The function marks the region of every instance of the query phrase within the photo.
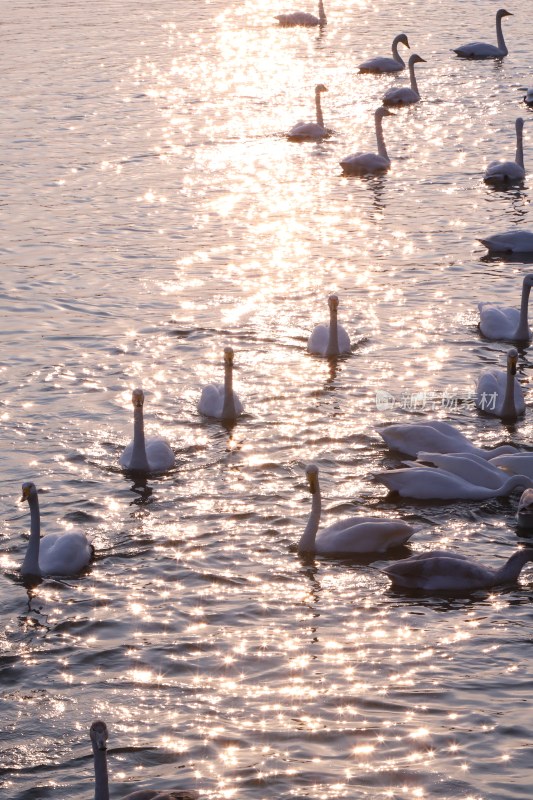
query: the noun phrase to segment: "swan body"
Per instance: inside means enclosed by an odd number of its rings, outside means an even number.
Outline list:
[[[243,414],[243,406],[237,395],[233,389],[233,372],[234,352],[230,346],[224,349],[224,384],[210,384],[203,388],[198,405],[198,410],[202,415],[215,418],[226,421],[231,421]]]
[[[422,464],[430,464],[440,469],[451,473],[471,483],[493,489],[499,489],[505,482],[510,475],[505,472],[495,463],[471,453],[454,453],[450,454],[430,453],[420,451],[416,462],[405,462],[418,468]],[[519,473],[523,478],[525,473]]]
[[[516,475],[509,476],[498,488],[492,488],[480,485],[447,471],[430,467],[416,467],[396,469],[374,474],[376,478],[387,486],[389,490],[397,492],[400,496],[423,500],[479,500],[508,495],[517,488],[528,488],[529,479]]]
[[[497,46],[482,42],[473,42],[459,47],[453,50],[457,55],[463,58],[477,59],[502,58],[508,54],[508,50],[505,44],[502,28],[502,17],[509,16],[513,14],[503,9],[499,9],[496,14],[496,24]]]
[[[479,327],[481,332],[487,339],[496,340],[517,341],[515,342],[528,341],[531,337],[531,332],[528,323],[528,304],[530,292],[533,285],[533,274],[527,274],[523,280],[520,310],[508,307],[503,307],[490,303],[482,303],[478,304],[480,315]]]
[[[298,554],[342,555],[381,552],[404,543],[413,535],[414,529],[402,520],[363,516],[347,518],[321,530],[317,537],[321,513],[321,497],[317,465],[311,464],[305,469],[312,498],[312,509],[304,532],[298,544]]]
[[[486,567],[463,555],[453,552],[437,550],[415,555],[386,567],[383,571],[391,579],[393,587],[408,589],[421,589],[429,591],[473,591],[516,582],[524,565],[533,559],[533,548],[517,550],[500,569]]]
[[[290,140],[298,141],[315,140],[327,137],[329,133],[324,124],[320,98],[321,93],[327,91],[327,87],[322,84],[317,84],[315,88],[316,123],[312,122],[306,123],[300,121],[293,126],[287,135]]]
[[[531,87],[529,90],[528,88],[526,95],[524,95],[523,100],[525,104],[529,106],[533,106],[533,90]]]
[[[337,322],[337,312],[339,300],[337,295],[333,294],[328,297],[328,302],[330,313],[330,320],[329,324],[320,324],[315,327],[308,340],[307,348],[309,352],[318,355],[329,357],[351,352],[351,345],[349,336],[345,329]]]
[[[528,487],[522,494],[519,501],[516,517],[519,527],[532,528],[533,526],[533,489]]]
[[[387,153],[383,134],[382,123],[383,116],[394,115],[386,108],[382,106],[376,110],[374,115],[375,121],[375,127],[378,153],[365,153],[359,152],[349,156],[339,162],[345,174],[354,175],[362,175],[374,173],[379,173],[388,170],[391,163]]]
[[[523,181],[526,174],[524,166],[523,145],[523,130],[524,120],[521,118],[517,118],[515,124],[517,144],[516,149],[515,161],[494,161],[489,164],[484,175],[484,181],[489,184],[497,186],[505,186]]]
[[[475,404],[478,409],[493,416],[497,416],[504,420],[513,421],[519,416],[525,413],[525,403],[521,387],[515,376],[518,354],[516,348],[511,348],[507,355],[507,370],[488,369],[482,372],[477,383]]]
[[[499,253],[515,254],[516,253],[533,253],[533,232],[525,230],[514,230],[492,236],[482,239],[478,239],[489,251]]]
[[[319,0],[318,7],[318,17],[310,13],[298,11],[285,14],[277,15],[275,18],[282,27],[294,27],[298,26],[311,27],[322,26],[327,24],[327,20],[324,9],[323,0]]]
[[[416,54],[412,54],[409,59],[408,65],[410,77],[410,87],[391,88],[384,94],[382,102],[384,106],[399,106],[413,104],[420,101],[420,97],[414,69],[415,63],[426,63],[426,60]]]
[[[83,533],[74,532],[62,534],[49,534],[41,539],[40,534],[40,513],[37,489],[33,483],[27,482],[22,485],[22,499],[27,500],[29,505],[31,522],[30,537],[24,560],[20,570],[23,577],[39,577],[60,575],[65,576],[72,576],[78,574],[88,566],[94,557],[94,548]]]
[[[393,58],[387,57],[376,57],[368,60],[360,64],[358,68],[361,73],[388,73],[400,71],[405,68],[405,63],[398,51],[398,45],[401,43],[409,48],[409,43],[406,34],[401,33],[395,37],[392,44],[392,48]]]
[[[94,800],[109,800],[109,787],[107,763],[107,750],[108,730],[104,721],[96,720],[91,724],[90,733],[94,759],[95,789]],[[196,800],[199,796],[198,792],[193,790],[174,789],[170,790],[137,790],[124,796],[121,800]]]
[[[388,447],[414,457],[421,451],[445,453],[473,453],[485,459],[489,459],[500,455],[516,453],[517,449],[510,445],[504,445],[488,450],[474,446],[468,438],[458,430],[448,423],[438,420],[433,420],[424,423],[396,424],[376,429],[379,434],[384,440]]]
[[[132,401],[134,412],[134,433],[132,441],[127,445],[120,458],[120,464],[124,470],[151,473],[163,472],[175,466],[175,458],[174,453],[168,441],[162,437],[156,436],[145,437],[144,428],[143,408],[144,402],[144,392],[139,388],[132,391]]]
[[[526,476],[533,480],[533,452],[516,452],[518,453],[497,456],[489,460],[489,462],[500,469],[505,471],[509,474],[517,474]]]

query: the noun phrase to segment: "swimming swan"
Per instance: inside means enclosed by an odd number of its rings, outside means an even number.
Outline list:
[[[330,312],[330,320],[329,324],[320,324],[315,327],[308,339],[307,348],[310,353],[329,357],[351,352],[351,347],[349,335],[346,331],[337,321],[337,313],[339,302],[337,294],[331,294],[328,298],[328,304]]]
[[[317,536],[321,513],[321,498],[318,466],[311,464],[306,467],[306,474],[312,496],[312,509],[306,527],[298,545],[298,554],[341,555],[380,552],[405,543],[415,531],[410,525],[399,519],[390,520],[385,518],[360,516],[341,520],[326,528],[323,528]]]
[[[525,230],[513,230],[501,234],[497,234],[483,239],[477,239],[491,252],[511,254],[520,253],[533,253],[533,232]]]
[[[488,339],[495,340],[502,339],[508,341],[524,342],[532,338],[528,323],[528,304],[530,292],[533,285],[533,274],[527,274],[523,280],[520,310],[508,307],[503,307],[487,302],[478,304],[480,315],[479,327],[482,334]]]
[[[389,115],[395,116],[386,108],[381,105],[374,113],[376,137],[378,149],[378,154],[370,153],[363,153],[359,152],[349,156],[339,162],[345,174],[354,175],[363,175],[371,173],[377,173],[385,171],[389,169],[391,163],[386,150],[382,126],[382,118]]]
[[[532,528],[533,526],[533,489],[528,487],[522,494],[519,501],[516,517],[519,527]]]
[[[414,65],[417,63],[426,63],[426,60],[415,54],[414,54],[409,57],[408,65],[410,77],[410,87],[391,88],[384,94],[382,102],[384,106],[397,106],[413,104],[420,101],[420,96],[415,75]]]
[[[405,63],[398,52],[398,44],[401,43],[409,48],[409,43],[406,34],[403,33],[396,36],[392,43],[392,48],[393,58],[385,57],[376,57],[359,64],[359,69],[361,73],[387,73],[400,71],[405,68]]]
[[[41,539],[40,534],[40,513],[37,489],[32,482],[25,482],[22,486],[22,499],[28,501],[31,519],[30,536],[26,553],[21,569],[22,577],[34,576],[39,577],[60,575],[67,576],[72,576],[77,574],[87,567],[94,557],[94,548],[83,533],[49,534]]]
[[[403,462],[416,468],[428,464],[432,465],[439,469],[444,470],[466,480],[471,483],[493,489],[499,489],[508,478],[509,474],[500,469],[494,462],[480,457],[472,453],[454,453],[444,454],[419,451],[416,462]],[[523,478],[525,473],[519,473]]]
[[[488,568],[458,553],[439,550],[415,555],[391,565],[382,570],[390,579],[394,588],[415,589],[422,589],[430,591],[471,591],[516,582],[524,565],[533,559],[533,548],[517,550],[500,569]]]
[[[307,140],[317,140],[328,136],[329,132],[324,126],[323,116],[321,107],[320,94],[327,91],[327,87],[322,84],[317,84],[315,88],[315,97],[316,113],[317,123],[305,123],[301,121],[297,123],[290,130],[287,135],[290,140],[300,141]]]
[[[448,423],[438,420],[434,420],[423,423],[397,424],[375,429],[390,448],[414,457],[421,451],[445,453],[464,452],[473,453],[485,459],[489,459],[504,454],[516,453],[518,449],[510,445],[504,445],[488,450],[476,446],[458,430]]]
[[[496,488],[491,488],[477,484],[444,470],[431,467],[419,466],[389,470],[373,475],[391,490],[396,492],[402,497],[424,500],[479,500],[508,495],[517,488],[529,488],[530,480],[520,475],[512,475],[505,480],[502,485]]]
[[[142,389],[135,389],[132,393],[132,401],[134,412],[134,431],[133,438],[123,452],[120,458],[120,464],[125,470],[149,473],[163,472],[172,468],[175,463],[175,456],[167,440],[158,436],[146,437],[144,431],[143,407],[144,403],[144,393]]]
[[[496,14],[496,23],[497,47],[491,44],[480,42],[473,42],[459,47],[453,50],[460,57],[473,59],[502,58],[508,54],[508,50],[505,44],[502,29],[502,17],[514,15],[503,9],[499,9]]]
[[[305,26],[306,27],[322,26],[327,24],[327,20],[324,9],[323,1],[319,0],[318,5],[318,17],[310,13],[297,11],[285,14],[278,15],[274,18],[279,21],[280,26],[285,27]]]
[[[108,731],[105,722],[97,720],[91,724],[90,735],[94,758],[95,788],[94,800],[109,800],[109,793],[107,759],[107,749]],[[200,795],[194,790],[172,789],[170,790],[137,790],[124,796],[121,800],[196,800]]]
[[[533,452],[516,452],[518,453],[497,456],[489,460],[489,462],[500,469],[504,470],[509,474],[517,474],[526,476],[533,479]]]
[[[489,184],[497,186],[505,186],[519,182],[524,179],[526,174],[524,166],[523,145],[523,132],[524,120],[518,117],[515,122],[517,144],[516,149],[515,161],[494,161],[489,164],[484,175],[484,181]]]
[[[475,404],[479,410],[507,421],[514,421],[519,416],[525,413],[525,404],[522,389],[515,376],[518,354],[516,348],[510,348],[507,354],[507,370],[488,369],[482,372],[477,382]]]
[[[531,87],[529,90],[528,88],[526,95],[524,95],[523,100],[525,104],[529,106],[533,106],[533,90]]]
[[[233,372],[234,352],[231,347],[224,348],[224,384],[209,384],[203,388],[198,405],[198,410],[202,415],[215,418],[226,421],[230,421],[234,420],[244,412],[243,406],[237,395],[233,389]]]

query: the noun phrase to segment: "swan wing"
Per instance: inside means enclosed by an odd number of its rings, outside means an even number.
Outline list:
[[[321,355],[326,355],[329,337],[329,325],[319,324],[313,330],[308,340],[307,347],[309,352]]]
[[[171,468],[175,465],[175,456],[169,442],[163,437],[146,437],[145,441],[146,453],[150,471],[152,472],[165,471]]]
[[[369,72],[372,73],[395,72],[403,70],[405,68],[405,64],[393,58],[387,57],[376,57],[360,63],[358,67],[361,73]]]
[[[292,139],[318,139],[326,137],[329,135],[326,129],[316,123],[308,122],[310,123],[303,123],[299,122],[288,132],[288,137]]]
[[[524,252],[533,252],[533,232],[527,231],[511,231],[501,234],[497,234],[493,236],[478,240],[487,247],[490,251],[497,252],[517,253]]]
[[[480,42],[473,42],[461,46],[453,50],[459,56],[463,58],[497,58],[507,55],[507,50],[503,50],[496,46],[488,43]]]
[[[478,381],[476,392],[475,404],[478,409],[494,415],[499,416],[503,405],[506,391],[507,373],[502,370],[493,369],[482,372]],[[525,404],[522,389],[518,380],[514,377],[514,404],[517,415],[522,415],[525,411]]]
[[[525,170],[518,164],[514,161],[492,161],[487,168],[484,177],[484,181],[490,183],[494,183],[516,181],[522,180],[525,176]]]
[[[419,452],[418,461],[429,462],[438,468],[450,472],[467,481],[474,484],[496,490],[500,488],[508,476],[494,464],[473,454],[444,454]]]
[[[222,415],[224,400],[224,388],[223,384],[209,384],[203,388],[198,405],[198,412],[206,416],[219,417]]]
[[[351,353],[351,345],[350,338],[347,332],[344,327],[337,323],[338,339],[339,351],[342,353]]]
[[[433,420],[431,423],[399,424],[386,427],[377,430],[388,446],[408,455],[416,457],[419,451],[423,450],[427,452],[456,452],[473,447],[467,438],[460,432],[447,423]]]
[[[131,462],[132,455],[133,451],[133,446],[134,444],[132,439],[125,448],[120,456],[119,461],[120,465],[125,469],[128,469]]]
[[[389,90],[384,94],[382,102],[384,106],[404,105],[413,104],[420,101],[420,96],[409,87],[404,87],[402,88],[393,88]]]
[[[400,520],[389,520],[377,518],[372,518],[363,519],[355,517],[342,520],[321,531],[316,541],[315,551],[320,554],[348,554],[378,552],[383,552],[388,548],[401,545],[411,537],[415,530],[406,523]]]
[[[39,555],[39,566],[43,575],[74,575],[86,568],[93,558],[94,551],[92,546],[84,534],[76,532],[61,534],[50,534],[41,539]]]
[[[437,591],[442,590],[473,590],[491,585],[494,575],[493,571],[465,558],[457,558],[454,554],[441,552],[437,554],[429,554],[423,559],[409,558],[391,565],[383,570],[389,577],[395,586],[406,588],[414,588]]]
[[[527,453],[505,454],[497,456],[491,459],[489,463],[493,464],[499,468],[513,474],[521,475],[533,479],[533,453]]]
[[[494,496],[497,492],[488,488],[476,485],[444,470],[427,467],[417,467],[415,468],[403,468],[376,473],[375,477],[392,491],[396,491],[401,496],[424,500],[434,499],[439,500],[483,499]]]
[[[306,12],[293,12],[291,13],[278,15],[274,17],[279,22],[280,26],[286,27],[299,26],[307,26],[311,27],[320,25],[320,19],[314,15]]]
[[[478,306],[480,313],[480,331],[486,338],[495,340],[500,339],[512,339],[518,328],[520,320],[520,313],[518,309],[498,306],[491,303],[480,303]]]
[[[339,163],[345,173],[350,174],[361,175],[388,170],[390,167],[390,161],[389,159],[374,153],[358,153],[347,157]]]

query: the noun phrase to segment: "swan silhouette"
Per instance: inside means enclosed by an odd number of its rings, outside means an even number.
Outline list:
[[[533,253],[533,232],[525,230],[514,230],[481,239],[477,239],[492,252],[508,254],[523,253]]]
[[[496,24],[497,46],[482,42],[473,42],[459,47],[453,50],[457,55],[463,58],[476,59],[502,58],[508,54],[508,50],[505,44],[502,29],[502,18],[506,16],[512,16],[512,13],[500,8],[496,14]]]
[[[328,91],[326,86],[322,84],[317,84],[315,88],[316,123],[312,122],[306,123],[300,121],[293,126],[287,135],[290,140],[298,141],[315,140],[329,136],[329,132],[324,126],[323,116],[320,97],[321,93]]]
[[[341,555],[381,552],[404,543],[414,534],[414,529],[402,520],[362,516],[343,519],[321,530],[317,535],[321,514],[321,498],[318,466],[311,464],[306,467],[306,474],[312,498],[312,509],[305,529],[298,544],[298,554]]]
[[[280,26],[285,27],[303,26],[308,27],[323,26],[327,24],[327,20],[324,9],[323,0],[319,0],[318,5],[318,17],[310,13],[298,11],[285,14],[278,15],[274,18],[279,21]]]
[[[494,161],[489,164],[484,175],[484,182],[496,186],[506,186],[520,182],[524,180],[526,174],[524,166],[523,143],[523,132],[524,120],[518,117],[515,122],[516,136],[517,143],[516,150],[515,161]]]
[[[89,542],[85,534],[77,532],[70,532],[62,534],[49,534],[41,539],[40,532],[40,513],[37,489],[33,482],[25,482],[22,486],[22,499],[27,500],[30,510],[30,536],[26,553],[21,568],[22,577],[67,576],[72,576],[78,574],[88,566],[94,557],[94,548]]]
[[[510,445],[503,445],[489,450],[475,446],[470,440],[455,427],[441,420],[432,420],[422,423],[396,424],[376,429],[389,448],[393,449],[414,457],[421,451],[445,453],[473,453],[485,459],[489,459],[500,455],[517,453],[517,448]]]
[[[528,323],[528,304],[530,292],[533,285],[533,274],[527,274],[523,280],[520,310],[509,307],[502,307],[489,302],[479,303],[480,318],[479,327],[481,332],[487,339],[496,340],[502,339],[508,341],[524,342],[530,340],[531,334]]]
[[[362,175],[376,173],[380,173],[389,169],[391,163],[386,150],[382,126],[382,120],[384,116],[395,115],[386,108],[382,106],[374,112],[376,139],[377,141],[378,153],[365,153],[359,152],[349,156],[339,162],[345,174],[352,175]]]
[[[123,452],[120,458],[120,464],[124,469],[134,472],[152,473],[163,472],[172,468],[175,463],[175,456],[167,440],[158,436],[145,437],[144,426],[143,409],[145,396],[142,389],[135,389],[132,393],[132,401],[134,412],[134,431],[133,438]]]
[[[387,73],[400,71],[405,68],[405,63],[398,51],[398,45],[401,43],[409,48],[409,43],[406,34],[403,33],[396,36],[392,43],[392,48],[393,58],[387,57],[375,57],[361,63],[358,68],[361,73]]]
[[[409,59],[408,64],[410,79],[410,87],[391,88],[384,94],[382,102],[384,106],[399,106],[413,104],[420,101],[420,96],[416,79],[414,67],[415,63],[426,63],[426,60],[416,54],[412,54]]]
[[[401,496],[421,500],[479,500],[508,495],[517,488],[529,488],[530,480],[520,475],[509,476],[499,487],[493,488],[480,485],[445,470],[431,467],[416,466],[389,470],[373,475],[390,490],[396,492]]]
[[[219,419],[225,421],[230,421],[234,420],[244,412],[243,406],[237,395],[233,389],[233,374],[234,352],[231,347],[224,348],[224,384],[209,384],[203,388],[198,405],[198,410],[202,415]]]
[[[414,589],[422,589],[428,591],[450,591],[467,592],[516,582],[524,565],[533,559],[533,548],[517,550],[500,569],[489,568],[459,553],[439,550],[418,554],[397,562],[381,570],[390,578],[393,588]]]
[[[108,730],[104,721],[96,720],[91,724],[90,733],[94,759],[95,789],[94,800],[109,800],[109,793],[107,759],[107,752]],[[196,800],[200,795],[194,790],[172,789],[170,790],[137,790],[124,796],[121,800]]]
[[[515,376],[518,356],[517,348],[510,348],[507,354],[507,370],[488,369],[482,372],[477,382],[475,404],[479,410],[507,421],[514,421],[519,416],[525,413],[525,403],[521,387]]]
[[[328,304],[330,312],[330,320],[329,324],[320,324],[315,327],[308,340],[307,348],[310,353],[323,356],[336,356],[342,354],[351,352],[350,338],[347,332],[337,321],[337,313],[339,302],[339,297],[335,294],[331,294],[328,298]]]

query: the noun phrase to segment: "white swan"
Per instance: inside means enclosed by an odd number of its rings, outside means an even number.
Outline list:
[[[420,101],[420,96],[416,79],[414,67],[415,63],[426,63],[426,60],[416,54],[412,54],[409,58],[408,65],[410,77],[410,87],[391,88],[384,94],[382,102],[384,106],[397,106],[413,104]]]
[[[320,324],[315,327],[308,339],[307,348],[310,353],[329,357],[351,352],[351,347],[349,335],[346,331],[337,321],[337,315],[339,300],[337,294],[333,294],[328,297],[328,304],[330,312],[330,320],[329,324]]]
[[[314,140],[323,138],[328,136],[329,132],[324,126],[323,115],[321,107],[320,93],[328,91],[327,87],[322,84],[317,84],[315,88],[316,123],[312,122],[306,123],[300,121],[293,126],[287,135],[290,140]]]
[[[405,68],[405,63],[399,54],[398,49],[398,44],[402,43],[409,48],[409,43],[406,34],[403,33],[396,36],[392,43],[392,48],[393,58],[387,57],[375,57],[359,64],[359,69],[361,73],[387,73],[400,71]]]
[[[519,416],[525,413],[525,404],[522,389],[515,376],[518,354],[516,348],[510,348],[507,354],[507,370],[488,369],[482,372],[477,382],[475,404],[479,410],[507,421],[514,421]]]
[[[528,304],[530,292],[533,285],[533,274],[527,274],[523,280],[520,310],[508,307],[502,307],[489,302],[479,303],[480,319],[479,325],[481,333],[488,339],[495,340],[502,339],[508,341],[524,342],[530,340],[531,334],[528,323]]]
[[[516,517],[519,527],[533,528],[533,489],[528,487],[522,494],[519,501]]]
[[[298,544],[298,554],[342,555],[381,552],[404,543],[413,535],[414,529],[402,520],[362,516],[343,519],[326,528],[323,528],[317,536],[321,513],[321,498],[318,466],[311,464],[306,467],[306,473],[312,498],[312,509],[305,529]]]
[[[416,468],[422,465],[431,464],[437,468],[453,474],[471,483],[493,489],[499,489],[510,476],[493,462],[480,457],[472,453],[454,453],[444,454],[419,451],[416,462],[403,462]],[[519,473],[523,478],[525,473]]]
[[[388,170],[391,163],[387,153],[383,134],[382,121],[384,116],[395,115],[386,108],[381,105],[374,113],[376,137],[378,149],[378,154],[372,153],[365,153],[359,152],[349,156],[339,162],[345,174],[354,175],[362,175],[381,172]]]
[[[40,534],[40,513],[37,489],[32,482],[25,482],[22,486],[22,499],[28,501],[30,512],[30,536],[26,553],[21,568],[22,577],[39,577],[60,575],[65,576],[72,576],[78,574],[87,567],[94,557],[94,548],[83,533],[72,532],[61,534],[49,534],[41,539]]]
[[[107,752],[108,730],[104,721],[96,720],[91,724],[90,735],[94,758],[95,788],[94,800],[109,800],[109,789],[107,759]],[[170,790],[137,790],[124,796],[121,800],[196,800],[200,795],[196,790],[174,789]]]
[[[524,103],[529,106],[533,106],[533,88],[529,88],[523,98]]]
[[[500,469],[504,470],[509,474],[517,474],[526,476],[533,479],[533,452],[518,452],[514,454],[500,455],[490,459],[489,463],[493,464]]]
[[[416,457],[420,451],[447,453],[459,452],[473,453],[485,459],[489,459],[503,454],[516,453],[518,449],[510,445],[504,445],[488,450],[476,446],[458,430],[448,423],[438,420],[433,420],[424,423],[396,424],[376,429],[389,448],[399,451],[408,455]]]
[[[500,569],[486,567],[458,553],[440,550],[417,554],[387,567],[382,570],[390,579],[394,588],[421,589],[429,591],[471,591],[516,582],[524,565],[533,559],[533,548],[517,550]]]
[[[418,466],[391,470],[373,474],[376,478],[391,490],[397,492],[399,496],[422,500],[479,500],[508,495],[517,488],[529,488],[530,480],[519,475],[513,475],[507,478],[501,486],[496,488],[491,488],[477,484],[446,471],[435,468]]]
[[[526,174],[524,166],[523,145],[523,132],[524,120],[521,118],[517,118],[515,123],[517,144],[516,149],[515,161],[494,161],[489,164],[484,175],[484,181],[489,184],[497,186],[514,184],[520,182],[524,179]]]
[[[323,0],[319,0],[318,5],[318,17],[307,12],[303,12],[299,11],[278,15],[274,18],[279,21],[280,26],[285,27],[303,26],[308,27],[322,26],[327,24],[327,20],[324,9]]]
[[[514,230],[481,239],[477,239],[491,252],[511,254],[520,253],[533,253],[533,232],[525,230]]]
[[[144,431],[143,407],[144,403],[144,393],[141,388],[132,391],[132,401],[134,412],[134,429],[133,438],[124,450],[120,458],[120,464],[125,470],[149,473],[163,472],[173,467],[175,463],[175,456],[167,440],[162,437],[156,436],[146,437]]]
[[[503,9],[499,9],[496,14],[496,24],[497,46],[482,42],[473,42],[459,47],[453,50],[460,57],[473,59],[502,58],[508,54],[508,50],[505,44],[502,29],[502,17],[514,15]]]
[[[233,372],[234,352],[231,347],[224,348],[224,384],[209,384],[203,388],[198,405],[198,410],[202,415],[215,418],[226,421],[230,421],[234,420],[243,413],[244,409],[242,404],[233,388]]]

